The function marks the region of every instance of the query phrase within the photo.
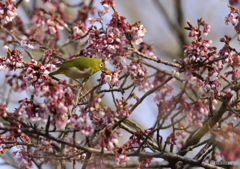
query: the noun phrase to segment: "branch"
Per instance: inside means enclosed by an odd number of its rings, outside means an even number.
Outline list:
[[[14,36],[11,32],[3,27],[3,25],[0,25],[0,29],[1,29],[5,32],[9,34],[11,37],[12,35],[13,41],[17,42],[17,45],[18,43],[21,47],[21,44],[18,39],[18,38]],[[26,50],[24,50],[30,57],[32,60],[34,58],[30,52]]]
[[[232,96],[233,95],[225,95],[224,97],[223,95],[222,101],[223,101],[221,106],[214,116],[207,121],[191,138],[187,140],[184,146],[179,150],[178,154],[180,155],[184,155],[188,152],[184,151],[184,150],[188,148],[188,147],[198,143],[203,136],[209,131],[208,127],[212,128],[221,118],[223,114],[224,114],[227,109],[228,103],[230,100]]]
[[[171,77],[169,77],[169,78],[164,81],[164,82],[150,90],[144,94],[138,102],[134,105],[133,106],[130,110],[132,113],[138,105],[148,96],[157,90],[162,87],[169,81],[173,78]],[[126,119],[128,118],[126,117],[122,117],[119,121],[112,126],[113,131],[117,126],[118,126]]]
[[[180,65],[168,62],[158,58],[152,58],[140,52],[134,47],[135,48],[128,48],[128,50],[131,50],[135,53],[144,58],[150,60],[152,60],[158,63],[162,63],[169,66],[179,68],[180,70],[181,66]],[[133,43],[131,42],[130,42],[131,44]]]
[[[157,90],[162,87],[169,81],[174,77],[170,77],[168,78],[164,81],[164,82],[150,90],[143,95],[140,99],[130,110],[132,113],[136,107],[148,96]]]

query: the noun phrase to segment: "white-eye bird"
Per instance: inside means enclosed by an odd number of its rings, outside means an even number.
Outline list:
[[[100,60],[95,58],[81,57],[76,57],[78,58],[71,59],[66,61],[60,65],[59,69],[49,74],[49,76],[51,76],[59,74],[63,74],[73,79],[76,79],[87,78],[99,71],[105,69],[105,64]]]

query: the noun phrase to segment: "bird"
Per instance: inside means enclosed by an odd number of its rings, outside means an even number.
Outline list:
[[[99,71],[105,69],[105,64],[100,60],[95,58],[83,57],[78,57],[66,61],[61,64],[58,70],[57,70],[48,74],[51,76],[59,74],[63,74],[70,78],[74,79],[78,79],[87,78]]]

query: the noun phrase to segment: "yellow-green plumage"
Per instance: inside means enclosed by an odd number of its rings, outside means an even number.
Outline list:
[[[69,77],[73,79],[87,78],[88,77],[101,70],[105,69],[105,64],[101,61],[95,58],[82,57],[78,57],[78,58],[71,59],[65,62],[61,65],[59,69],[49,74],[49,76],[51,76],[59,74],[64,74]]]

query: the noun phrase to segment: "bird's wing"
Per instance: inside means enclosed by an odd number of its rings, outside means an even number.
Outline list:
[[[77,58],[73,59],[72,59],[64,62],[61,66],[62,69],[68,69],[72,67],[75,67],[80,70],[83,71],[86,69],[88,69],[90,67],[89,63],[84,61],[84,60]]]

